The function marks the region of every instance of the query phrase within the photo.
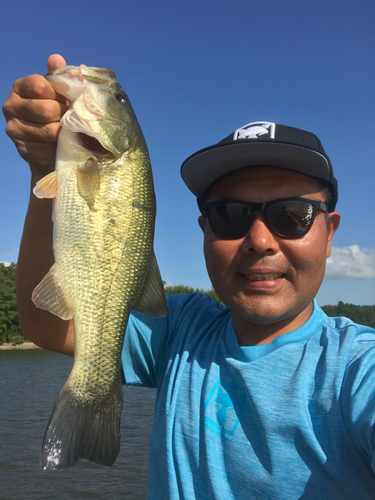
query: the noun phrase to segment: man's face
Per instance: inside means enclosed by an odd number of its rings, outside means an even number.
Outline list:
[[[237,240],[224,240],[217,237],[212,231],[208,221],[202,215],[199,219],[199,223],[204,233],[204,250],[208,272],[215,290],[232,313],[233,322],[243,321],[258,324],[270,324],[289,319],[307,312],[301,324],[306,321],[312,310],[312,302],[318,291],[324,276],[326,259],[330,255],[331,239],[339,224],[340,216],[337,212],[330,213],[327,225],[324,212],[318,211],[312,227],[306,235],[299,239],[285,239],[274,234],[266,225],[262,214],[259,210],[252,226],[246,236]],[[314,198],[325,201],[320,184],[314,178],[282,168],[266,167],[252,167],[235,172],[213,186],[206,201],[214,201],[226,198],[258,203],[293,196]]]

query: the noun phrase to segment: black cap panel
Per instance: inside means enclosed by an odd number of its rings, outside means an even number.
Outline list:
[[[198,197],[214,182],[220,177],[238,169],[253,166],[271,166],[285,168],[330,181],[330,172],[328,163],[325,157],[318,153],[305,148],[285,144],[264,142],[252,143],[242,141],[235,144],[230,144],[199,152],[187,159],[181,167],[181,174],[184,181],[191,191]]]
[[[181,166],[181,175],[188,188],[199,198],[217,179],[229,173],[242,168],[253,166],[270,166],[284,168],[302,173],[328,182],[331,186],[333,194],[333,206],[335,206],[338,198],[337,181],[334,177],[331,163],[318,137],[311,133],[295,128],[268,122],[253,122],[238,129],[232,134],[213,146],[202,149],[189,157]]]

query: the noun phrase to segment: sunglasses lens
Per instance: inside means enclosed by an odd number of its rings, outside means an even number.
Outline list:
[[[286,199],[264,204],[246,204],[241,202],[231,201],[216,202],[207,204],[203,209],[206,214],[213,232],[220,238],[229,240],[242,238],[247,234],[254,220],[254,214],[256,210],[262,210],[261,206],[265,206],[265,215],[270,229],[277,235],[286,238],[298,238],[304,236],[309,230],[314,222],[316,209],[313,203],[307,200],[301,199]]]
[[[216,205],[209,208],[207,215],[212,229],[217,236],[224,239],[238,239],[246,235],[251,226],[253,219],[252,211],[250,207],[239,202],[229,202]]]
[[[270,225],[274,232],[280,236],[288,238],[297,238],[303,236],[310,228],[314,220],[314,208],[311,202],[299,200],[287,200],[275,203],[269,206],[267,210],[267,218]]]

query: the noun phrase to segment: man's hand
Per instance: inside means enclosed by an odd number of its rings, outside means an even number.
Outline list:
[[[57,137],[61,128],[60,119],[67,109],[65,98],[57,93],[43,76],[35,74],[16,80],[9,97],[3,105],[3,112],[7,122],[6,132],[13,141],[21,157],[29,163],[32,173],[38,177],[42,177],[54,169],[55,161]],[[66,65],[65,59],[61,55],[54,54],[49,57],[47,65],[49,71]]]
[[[72,322],[65,321],[44,310],[36,308],[31,299],[33,290],[47,273],[54,262],[54,257],[52,248],[53,226],[51,218],[52,210],[52,199],[38,199],[30,190],[30,200],[18,257],[16,286],[19,322],[26,337],[44,348],[71,355],[74,351],[74,331]],[[16,81],[9,97],[3,106],[3,110],[7,123],[6,131],[15,144],[19,153],[30,165],[32,174],[31,190],[39,179],[55,168],[56,143],[60,128],[60,120],[67,108],[64,97],[56,93],[47,80],[42,75],[32,75]],[[61,56],[54,54],[48,60],[47,66],[49,71],[67,65]]]

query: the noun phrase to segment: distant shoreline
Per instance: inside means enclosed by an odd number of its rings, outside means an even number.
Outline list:
[[[41,349],[40,347],[31,342],[25,342],[23,343],[18,345],[14,345],[11,343],[5,343],[0,345],[0,350],[6,350],[25,349]]]

